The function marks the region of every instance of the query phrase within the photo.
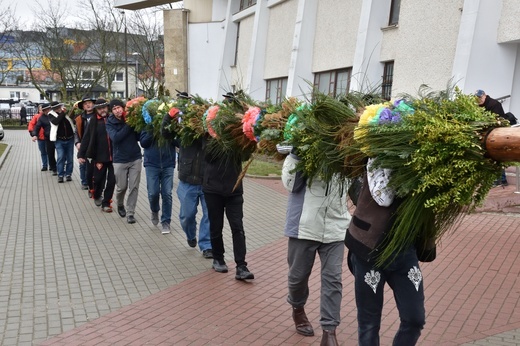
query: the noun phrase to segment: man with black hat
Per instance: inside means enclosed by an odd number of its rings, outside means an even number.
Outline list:
[[[58,183],[63,183],[65,178],[67,182],[72,180],[71,176],[73,171],[74,141],[75,125],[74,120],[69,117],[66,113],[63,104],[55,101],[51,103],[51,111],[48,113],[51,124],[50,140],[55,142],[57,158]]]
[[[88,97],[84,97],[81,101],[77,103],[77,108],[82,109],[84,112],[75,118],[76,125],[75,140],[74,140],[76,149],[79,150],[83,136],[90,120],[93,115],[95,114],[94,109],[94,105],[95,99]],[[92,175],[93,171],[92,166],[88,160],[84,163],[79,165],[81,185],[82,190],[92,190]]]
[[[33,141],[36,141],[40,132],[40,129],[43,129],[44,135],[46,152],[48,157],[49,170],[53,176],[57,175],[56,163],[55,146],[55,142],[50,140],[50,135],[51,125],[48,114],[51,109],[50,103],[45,103],[41,105],[41,115],[38,119],[34,128],[32,132]]]
[[[115,186],[115,181],[114,170],[112,160],[112,144],[110,139],[106,130],[106,125],[108,114],[108,102],[104,99],[100,98],[95,101],[94,107],[96,114],[89,123],[82,140],[78,154],[78,159],[80,163],[85,163],[87,158],[92,160],[93,172],[93,196],[95,205],[101,207],[103,212],[112,212],[111,202]]]
[[[106,123],[106,129],[113,144],[113,162],[116,184],[116,192],[117,208],[118,214],[122,217],[127,217],[127,222],[131,224],[136,222],[134,215],[138,196],[138,192],[142,167],[142,158],[141,149],[138,142],[139,138],[139,133],[135,132],[133,128],[126,124],[125,119],[126,113],[124,109],[125,105],[120,99],[114,99],[110,101],[109,108],[111,112]],[[124,201],[125,196],[127,189],[129,192],[127,202],[127,207],[125,210]]]

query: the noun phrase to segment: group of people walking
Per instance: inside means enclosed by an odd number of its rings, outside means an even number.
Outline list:
[[[111,204],[114,193],[118,214],[130,224],[137,223],[135,212],[142,169],[144,165],[150,212],[150,220],[154,226],[160,224],[163,235],[171,233],[172,197],[174,170],[178,162],[179,181],[177,193],[180,203],[179,220],[189,246],[193,248],[198,244],[204,258],[213,258],[213,270],[220,273],[229,272],[224,256],[223,228],[225,214],[231,227],[237,281],[254,279],[254,274],[249,271],[246,260],[246,241],[243,223],[243,187],[239,178],[243,161],[249,158],[232,152],[216,155],[205,150],[207,138],[198,138],[189,146],[180,146],[168,125],[177,119],[166,114],[162,120],[161,135],[164,143],[160,143],[150,131],[137,132],[125,122],[125,103],[120,100],[93,99],[86,97],[74,105],[83,111],[74,120],[58,101],[42,105],[40,111],[31,121],[29,128],[33,141],[38,141],[42,162],[42,171],[49,170],[58,177],[58,183],[72,180],[74,146],[76,148],[80,171],[81,187],[103,212],[112,212]],[[384,286],[387,281],[394,292],[401,323],[394,340],[395,345],[415,345],[425,324],[424,295],[418,256],[414,246],[403,250],[382,266],[376,264],[377,254],[384,245],[400,202],[386,186],[390,172],[382,169],[374,170],[367,168],[354,216],[349,215],[346,192],[349,182],[337,180],[327,183],[315,178],[311,183],[297,169],[300,158],[297,147],[286,157],[282,171],[282,182],[289,192],[285,231],[288,240],[288,302],[292,307],[292,316],[297,334],[314,336],[314,330],[304,310],[309,296],[309,280],[316,254],[320,255],[321,269],[320,321],[323,332],[321,345],[339,345],[335,331],[340,322],[340,310],[342,295],[342,271],[345,247],[349,249],[348,260],[349,267],[355,278],[355,293],[358,312],[359,345],[378,345],[382,311]],[[199,227],[198,241],[196,215],[199,203],[203,213]]]
[[[232,233],[234,256],[236,264],[236,280],[255,279],[247,267],[245,235],[243,225],[243,191],[241,186],[231,191],[241,171],[241,162],[225,157],[211,157],[205,153],[206,138],[196,139],[190,146],[180,146],[174,133],[169,131],[169,123],[175,120],[167,114],[162,120],[161,142],[148,130],[137,132],[126,123],[125,103],[118,99],[107,100],[86,97],[74,104],[74,109],[68,112],[62,103],[56,102],[42,104],[37,115],[32,120],[28,127],[32,140],[38,143],[42,165],[41,171],[51,171],[53,175],[58,176],[58,183],[72,181],[74,147],[79,164],[80,189],[88,191],[88,196],[102,212],[111,213],[113,198],[118,215],[131,225],[137,222],[135,213],[139,190],[142,166],[145,170],[151,223],[155,226],[160,226],[162,234],[169,234],[171,230],[174,178],[174,171],[178,162],[179,185],[176,192],[180,202],[179,219],[189,247],[194,248],[198,246],[204,258],[213,259],[213,268],[216,272],[227,273],[228,268],[224,258],[224,245],[223,238],[224,214],[228,218]],[[198,240],[196,218],[199,204],[203,213],[198,229]],[[75,108],[81,109],[81,113],[73,118]],[[225,180],[229,184],[222,185]]]

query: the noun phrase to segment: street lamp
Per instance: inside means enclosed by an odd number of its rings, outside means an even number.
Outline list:
[[[125,98],[128,98],[129,87],[128,78],[128,54],[127,41],[128,43],[127,36],[127,27],[126,14],[124,10],[119,11],[123,15],[124,19],[124,49],[125,69]]]
[[[133,52],[132,54],[135,58],[135,97],[139,96],[138,95],[138,60],[138,56],[141,54],[137,52]]]

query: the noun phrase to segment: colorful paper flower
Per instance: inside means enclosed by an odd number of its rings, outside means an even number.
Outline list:
[[[242,127],[244,135],[249,139],[256,142],[258,141],[254,133],[254,127],[256,124],[259,118],[261,113],[261,109],[258,107],[249,107],[249,108],[245,113],[242,119],[242,123],[243,125]]]

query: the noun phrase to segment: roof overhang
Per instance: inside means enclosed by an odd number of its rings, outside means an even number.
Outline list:
[[[115,8],[131,10],[138,10],[167,4],[172,3],[179,2],[182,0],[171,0],[167,1],[163,0],[115,0],[114,5]]]

